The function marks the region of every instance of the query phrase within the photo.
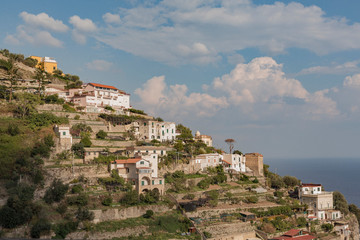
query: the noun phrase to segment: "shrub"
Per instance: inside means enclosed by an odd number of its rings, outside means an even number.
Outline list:
[[[183,199],[192,200],[195,198],[195,195],[190,193],[186,195],[183,197]]]
[[[256,176],[255,179],[251,182],[255,183],[259,183],[259,181]]]
[[[307,223],[307,221],[305,217],[300,217],[298,218],[297,218],[296,222],[299,228],[300,227],[305,227]]]
[[[71,193],[75,194],[79,193],[83,191],[83,189],[82,185],[74,185],[71,190]]]
[[[107,105],[107,107],[106,105],[104,109],[111,111],[115,111],[111,106]]]
[[[49,204],[53,203],[54,202],[58,202],[62,200],[67,192],[69,187],[67,184],[63,184],[61,180],[57,179],[54,179],[51,185],[46,191],[44,197],[44,201]]]
[[[284,176],[283,179],[284,184],[288,187],[294,187],[300,184],[300,179],[299,181],[296,177],[292,176]]]
[[[211,178],[204,178],[206,179],[202,179],[197,185],[198,187],[202,189],[206,189],[209,188],[211,180],[209,179]]]
[[[211,238],[212,236],[212,234],[206,231],[203,231],[203,236],[204,234],[205,238]]]
[[[77,143],[73,144],[71,149],[78,158],[84,158],[85,154],[84,144],[80,142],[81,143]]]
[[[85,194],[80,194],[77,196],[69,197],[68,196],[67,201],[69,205],[86,206],[88,203],[88,196]]]
[[[336,191],[333,193],[333,197],[334,205],[335,209],[340,210],[343,214],[347,215],[349,212],[347,200],[345,198],[340,192]]]
[[[29,126],[34,129],[37,128],[50,126],[49,125],[57,124],[68,123],[68,119],[64,117],[58,117],[51,113],[33,113],[35,114],[31,114],[28,118]]]
[[[79,120],[80,119],[80,115],[76,115],[74,118],[74,120]]]
[[[89,147],[93,144],[92,143],[89,137],[87,136],[86,136],[82,138],[80,142],[81,143],[85,146],[83,147]]]
[[[145,214],[142,216],[145,218],[151,218],[154,214],[155,213],[151,210],[147,210]]]
[[[65,239],[67,235],[68,234],[72,232],[76,231],[76,230],[78,226],[78,222],[75,222],[69,221],[64,223],[60,223],[56,225],[55,224],[54,231],[56,235],[54,238],[55,239]]]
[[[52,104],[64,104],[65,100],[61,98],[59,98],[57,94],[52,95],[46,96],[44,100],[45,100],[45,103]]]
[[[35,59],[29,57],[25,59],[24,59],[23,63],[28,66],[33,68],[37,65],[38,61]]]
[[[106,206],[110,206],[111,205],[113,200],[111,196],[107,196],[102,202],[103,205]]]
[[[76,109],[67,104],[63,104],[63,110],[67,112],[75,113],[76,111]]]
[[[123,197],[120,201],[120,203],[127,205],[134,205],[138,204],[139,200],[139,198],[137,192],[133,190],[129,191],[123,196]]]
[[[30,234],[32,238],[40,238],[41,235],[49,233],[51,229],[51,225],[48,220],[44,219],[39,219],[39,220],[35,222],[31,229]]]
[[[250,196],[246,197],[246,202],[251,203],[257,203],[258,201],[258,197],[256,196]]]
[[[333,230],[334,226],[330,223],[325,223],[321,225],[321,227],[324,231],[328,232],[331,232]]]
[[[12,136],[16,136],[16,135],[20,134],[20,130],[18,126],[19,125],[13,124],[9,124],[7,129],[7,133]]]
[[[94,219],[94,213],[89,211],[87,208],[84,208],[84,209],[80,207],[80,209],[79,207],[76,213],[76,217],[79,221],[83,221],[87,220],[90,221]]]
[[[99,139],[105,139],[107,137],[107,133],[105,131],[101,130],[96,134],[96,137]]]
[[[280,191],[275,191],[274,194],[274,196],[279,198],[283,197],[283,195],[284,193]]]
[[[60,203],[56,209],[57,212],[62,215],[66,213],[68,205],[67,207],[67,204],[65,202],[61,202],[63,203]]]

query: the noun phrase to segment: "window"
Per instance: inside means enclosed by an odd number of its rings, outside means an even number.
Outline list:
[[[155,181],[153,179],[152,181],[152,185],[155,185]]]
[[[152,127],[154,127],[154,122],[152,122]]]
[[[164,136],[164,129],[162,132],[162,136]]]
[[[169,133],[169,130],[167,128],[167,133]]]
[[[144,181],[141,181],[141,185],[144,186],[145,185]]]
[[[163,155],[163,150],[161,150],[161,155]]]
[[[153,150],[153,153],[156,153],[156,150]]]
[[[129,168],[126,168],[126,173],[129,173]]]
[[[66,135],[66,132],[63,132],[63,135]]]
[[[159,180],[159,184],[162,184],[162,180]]]
[[[141,161],[140,164],[143,165],[144,163],[144,161]]]
[[[174,133],[174,129],[172,129],[172,133]]]
[[[318,187],[318,191],[320,191],[320,187]]]
[[[146,126],[146,122],[144,122],[144,126]]]

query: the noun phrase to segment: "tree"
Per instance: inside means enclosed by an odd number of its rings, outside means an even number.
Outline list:
[[[50,187],[46,190],[45,194],[44,199],[46,203],[50,204],[54,202],[58,202],[62,200],[67,192],[69,187],[67,184],[63,184],[61,180],[57,179],[54,179]]]
[[[241,156],[242,155],[244,154],[242,152],[238,150],[234,150],[233,154],[237,154]]]
[[[333,192],[333,197],[334,205],[335,209],[340,210],[343,214],[347,215],[349,212],[348,204],[347,201],[343,195],[343,194],[337,191]]]
[[[96,134],[96,137],[99,139],[105,139],[107,137],[107,133],[105,131],[101,130]]]
[[[21,75],[19,71],[19,68],[15,66],[15,64],[14,60],[10,59],[8,60],[0,59],[0,68],[5,69],[9,77],[10,83],[10,87],[9,102],[13,101],[12,100],[13,92],[13,85],[16,84],[17,79],[21,78]]]
[[[300,179],[299,181],[296,177],[292,176],[284,176],[283,179],[284,184],[288,187],[294,187],[299,185],[300,183]]]
[[[43,234],[49,233],[51,229],[51,225],[49,221],[45,219],[38,219],[40,220],[36,221],[34,225],[32,226],[31,231],[30,233],[32,238],[41,238],[39,237]]]
[[[225,141],[229,146],[229,153],[232,153],[233,151],[235,140],[233,139],[229,139],[231,138],[225,140]]]
[[[188,128],[182,125],[183,124],[179,124],[175,127],[177,128],[175,129],[180,131],[180,135],[177,136],[177,139],[184,141],[192,140],[193,138],[192,131]]]
[[[45,82],[46,72],[42,69],[36,69],[36,73],[35,78],[38,82],[38,95],[41,96],[41,91],[44,90],[44,86]]]

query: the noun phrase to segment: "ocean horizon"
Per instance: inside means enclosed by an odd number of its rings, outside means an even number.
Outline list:
[[[360,181],[360,176],[359,172],[360,168],[360,158],[310,158],[306,159],[264,159],[264,163],[270,166],[269,170],[282,176],[294,176],[301,180],[304,183],[317,183],[322,184],[326,191],[339,191],[344,195],[349,204],[354,204],[360,207],[360,185],[356,184]]]

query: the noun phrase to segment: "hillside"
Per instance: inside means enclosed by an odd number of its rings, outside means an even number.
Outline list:
[[[44,94],[47,87],[57,81],[70,89],[81,82],[76,75],[44,75],[43,91],[38,91],[38,83],[23,84],[18,78],[10,87],[9,71],[3,69],[3,90],[0,99],[0,238],[109,239],[236,239],[272,238],[292,229],[301,229],[319,239],[358,239],[360,211],[355,205],[349,205],[342,194],[325,192],[320,183],[303,186],[298,178],[290,176],[280,176],[269,171],[269,166],[263,164],[263,155],[256,153],[243,154],[238,150],[228,154],[196,139],[190,128],[147,115],[144,111],[131,108],[117,111],[110,106],[101,106],[103,112],[91,112],[54,94]],[[310,193],[308,199],[315,199],[327,195],[327,208],[322,212],[332,214],[321,218],[314,214],[313,202],[301,201],[300,193],[306,188],[315,186],[319,194]],[[1,59],[14,61],[16,66],[24,75],[39,72],[34,68],[25,66],[21,56],[8,54],[8,58],[1,55]],[[242,165],[244,170],[231,167],[235,164]],[[177,138],[164,138],[168,132]]]

